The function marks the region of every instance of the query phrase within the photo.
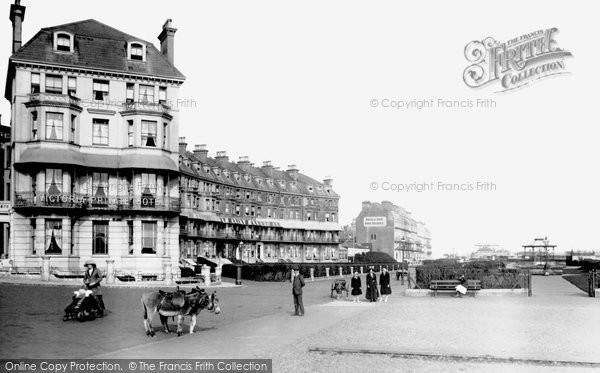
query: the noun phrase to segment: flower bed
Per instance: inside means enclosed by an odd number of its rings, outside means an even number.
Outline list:
[[[463,263],[459,263],[447,261],[426,261],[423,265],[416,268],[416,280],[419,287],[423,289],[429,289],[431,280],[456,280],[463,274],[467,280],[481,280],[481,285],[482,289],[506,289],[521,288],[525,287],[525,277],[518,269],[506,269],[504,263],[496,261],[480,261]]]

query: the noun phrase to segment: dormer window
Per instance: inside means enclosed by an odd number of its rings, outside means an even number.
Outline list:
[[[66,52],[71,53],[73,52],[73,35],[64,32],[54,33],[54,50],[62,52]]]
[[[131,42],[129,43],[128,44],[128,58],[131,60],[144,61],[146,60],[145,55],[146,57],[145,49],[146,51],[146,47],[144,44],[136,42]]]

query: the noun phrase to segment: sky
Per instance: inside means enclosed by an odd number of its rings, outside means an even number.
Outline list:
[[[596,234],[599,207],[597,162],[599,158],[597,106],[599,79],[595,2],[586,0],[568,4],[556,1],[453,2],[355,1],[161,1],[113,1],[91,2],[64,0],[44,1],[21,0],[27,8],[23,29],[23,41],[29,40],[41,28],[92,18],[159,46],[157,37],[167,17],[178,30],[175,37],[175,65],[188,77],[179,94],[189,105],[180,105],[180,136],[186,136],[189,151],[196,144],[207,144],[211,156],[224,149],[233,161],[244,155],[258,165],[267,160],[283,169],[295,163],[303,173],[319,180],[331,175],[335,191],[340,195],[340,225],[348,224],[360,212],[362,200],[388,200],[404,207],[430,227],[434,256],[452,252],[467,254],[482,243],[495,244],[514,252],[537,237],[546,237],[561,250],[599,250]],[[502,43],[528,33],[555,27],[560,31],[554,36],[558,46],[574,54],[564,60],[566,74],[542,79],[514,91],[499,93],[500,84],[474,89],[463,83],[463,72],[470,64],[463,55],[466,44],[492,36]],[[11,47],[10,1],[3,1],[5,16],[0,35],[0,71],[5,71]],[[431,107],[399,107],[398,102],[433,100]],[[3,124],[9,124],[10,106],[5,99],[0,105]],[[490,107],[477,107],[477,99],[495,103]],[[419,192],[414,188],[426,185],[430,188]]]

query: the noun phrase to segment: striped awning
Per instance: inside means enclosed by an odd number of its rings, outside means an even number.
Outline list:
[[[271,221],[263,221],[255,219],[246,219],[236,218],[222,217],[221,222],[228,224],[249,225],[269,227],[282,227],[279,223]]]

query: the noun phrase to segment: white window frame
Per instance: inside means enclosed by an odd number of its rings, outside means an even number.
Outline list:
[[[71,33],[64,31],[56,31],[53,36],[53,47],[54,51],[61,53],[73,53],[74,49],[74,35]],[[64,50],[60,50],[58,49],[59,45],[59,36],[67,36],[69,39],[69,51]]]
[[[136,61],[140,61],[145,62],[146,60],[146,46],[143,42],[137,41],[129,41],[127,45],[127,55],[129,60]],[[135,45],[137,45],[141,46],[142,50],[142,58],[141,60],[135,59],[132,58],[132,48],[133,50]]]

